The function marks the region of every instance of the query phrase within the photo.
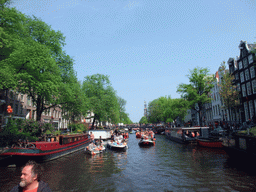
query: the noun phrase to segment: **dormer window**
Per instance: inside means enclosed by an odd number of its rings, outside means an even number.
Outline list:
[[[242,57],[245,57],[247,53],[247,51],[244,47],[242,50]]]
[[[248,67],[248,63],[247,58],[244,58],[243,61],[244,68],[247,68]]]

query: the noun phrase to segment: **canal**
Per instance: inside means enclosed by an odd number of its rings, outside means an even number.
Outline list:
[[[141,148],[137,145],[139,140],[135,138],[135,134],[131,134],[128,142],[129,148],[126,152],[116,152],[108,150],[102,154],[96,155],[92,157],[87,155],[80,151],[53,161],[43,163],[44,171],[43,180],[47,182],[53,191],[60,192],[107,191],[189,191],[255,191],[256,187],[256,174],[254,169],[242,166],[229,158],[223,150],[217,149],[201,148],[197,146],[180,144],[170,141],[163,135],[156,135],[156,146],[148,148]],[[21,167],[14,168],[0,167],[0,191],[8,191],[14,186],[19,183]]]

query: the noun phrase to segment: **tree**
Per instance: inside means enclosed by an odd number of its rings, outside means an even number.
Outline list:
[[[140,119],[139,123],[142,124],[147,124],[148,122],[146,117],[144,116]]]
[[[192,70],[190,70],[190,74],[188,76],[190,84],[179,84],[177,91],[177,92],[182,94],[181,96],[187,101],[190,108],[192,108],[197,111],[197,112],[199,116],[199,121],[200,127],[202,124],[202,117],[201,112],[203,108],[203,104],[208,103],[212,100],[210,99],[209,94],[211,90],[214,85],[212,83],[214,80],[213,76],[209,76],[209,70],[206,68],[204,68],[197,67]]]
[[[107,121],[111,122],[116,123],[120,120],[119,115],[120,106],[115,92],[110,83],[108,76],[107,76],[100,74],[96,74],[91,76],[86,76],[84,81],[83,82],[83,86],[82,88],[85,95],[87,99],[88,106],[88,110],[92,111],[94,114],[92,126],[93,129],[96,120],[99,122]]]
[[[23,14],[18,11],[14,8],[6,8],[5,3],[10,1],[2,0],[1,0],[0,13],[0,68],[1,66],[0,75],[0,90],[5,90],[9,88],[13,88],[17,85],[18,81],[16,79],[16,75],[20,72],[19,68],[17,69],[5,62],[3,62],[4,60],[9,58],[11,54],[18,51],[24,47],[24,42],[22,38],[26,35],[25,34],[24,26],[27,20],[27,17]]]
[[[163,115],[163,109],[161,109],[161,104],[159,100],[160,99],[156,99],[151,102],[149,102],[148,109],[148,121],[152,123],[158,123],[164,120]]]
[[[231,117],[231,111],[236,109],[240,104],[240,101],[239,92],[237,89],[237,85],[234,85],[233,82],[234,78],[235,79],[233,75],[229,73],[228,72],[226,69],[225,63],[224,61],[221,65],[221,72],[223,75],[221,81],[221,82],[219,85],[220,89],[219,92],[224,105],[225,110],[226,109],[230,109],[229,112],[229,117]]]
[[[72,96],[72,87],[69,83],[73,77],[73,60],[67,55],[62,50],[65,38],[61,32],[52,30],[51,27],[39,19],[35,17],[32,18],[24,15],[14,9],[5,8],[2,13],[1,25],[4,32],[0,40],[3,53],[1,55],[0,64],[4,72],[8,70],[8,74],[0,73],[3,78],[0,89],[17,88],[17,91],[27,94],[31,97],[34,105],[36,105],[37,121],[41,121],[41,115],[43,111],[49,108],[59,106],[68,102],[68,101]]]
[[[126,100],[122,99],[124,98],[118,97],[117,97],[119,105],[120,119],[120,124],[123,120],[124,114],[125,114],[125,110]]]

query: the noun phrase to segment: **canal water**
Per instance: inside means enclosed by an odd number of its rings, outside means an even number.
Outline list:
[[[72,154],[53,161],[42,163],[44,170],[43,180],[48,183],[52,190],[58,192],[111,191],[109,192],[120,191],[128,192],[137,191],[233,191],[256,191],[256,175],[254,167],[239,164],[229,158],[223,150],[217,149],[201,148],[194,145],[185,145],[173,142],[169,140],[163,135],[156,135],[156,145],[149,148],[140,148],[138,144],[139,140],[135,138],[135,134],[130,134],[128,143],[129,149],[125,152],[116,152],[108,150],[102,154],[96,155],[92,157],[81,151]],[[0,167],[0,191],[8,191],[20,181],[20,167],[12,168]]]

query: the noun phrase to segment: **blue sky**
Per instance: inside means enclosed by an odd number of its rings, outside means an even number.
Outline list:
[[[83,81],[85,76],[98,73],[108,75],[112,84],[118,95],[127,101],[126,111],[133,122],[138,122],[143,115],[144,101],[149,102],[162,96],[180,97],[176,91],[179,83],[188,83],[187,75],[191,69],[198,67],[207,67],[212,74],[216,72],[222,61],[226,61],[231,57],[239,56],[238,46],[241,39],[250,43],[256,43],[256,4],[254,0],[216,0],[212,1],[204,0],[90,0],[13,0],[13,6],[26,15],[34,15],[40,18],[55,30],[60,30],[66,38],[66,44],[64,49],[75,61],[75,68],[79,80]]]

